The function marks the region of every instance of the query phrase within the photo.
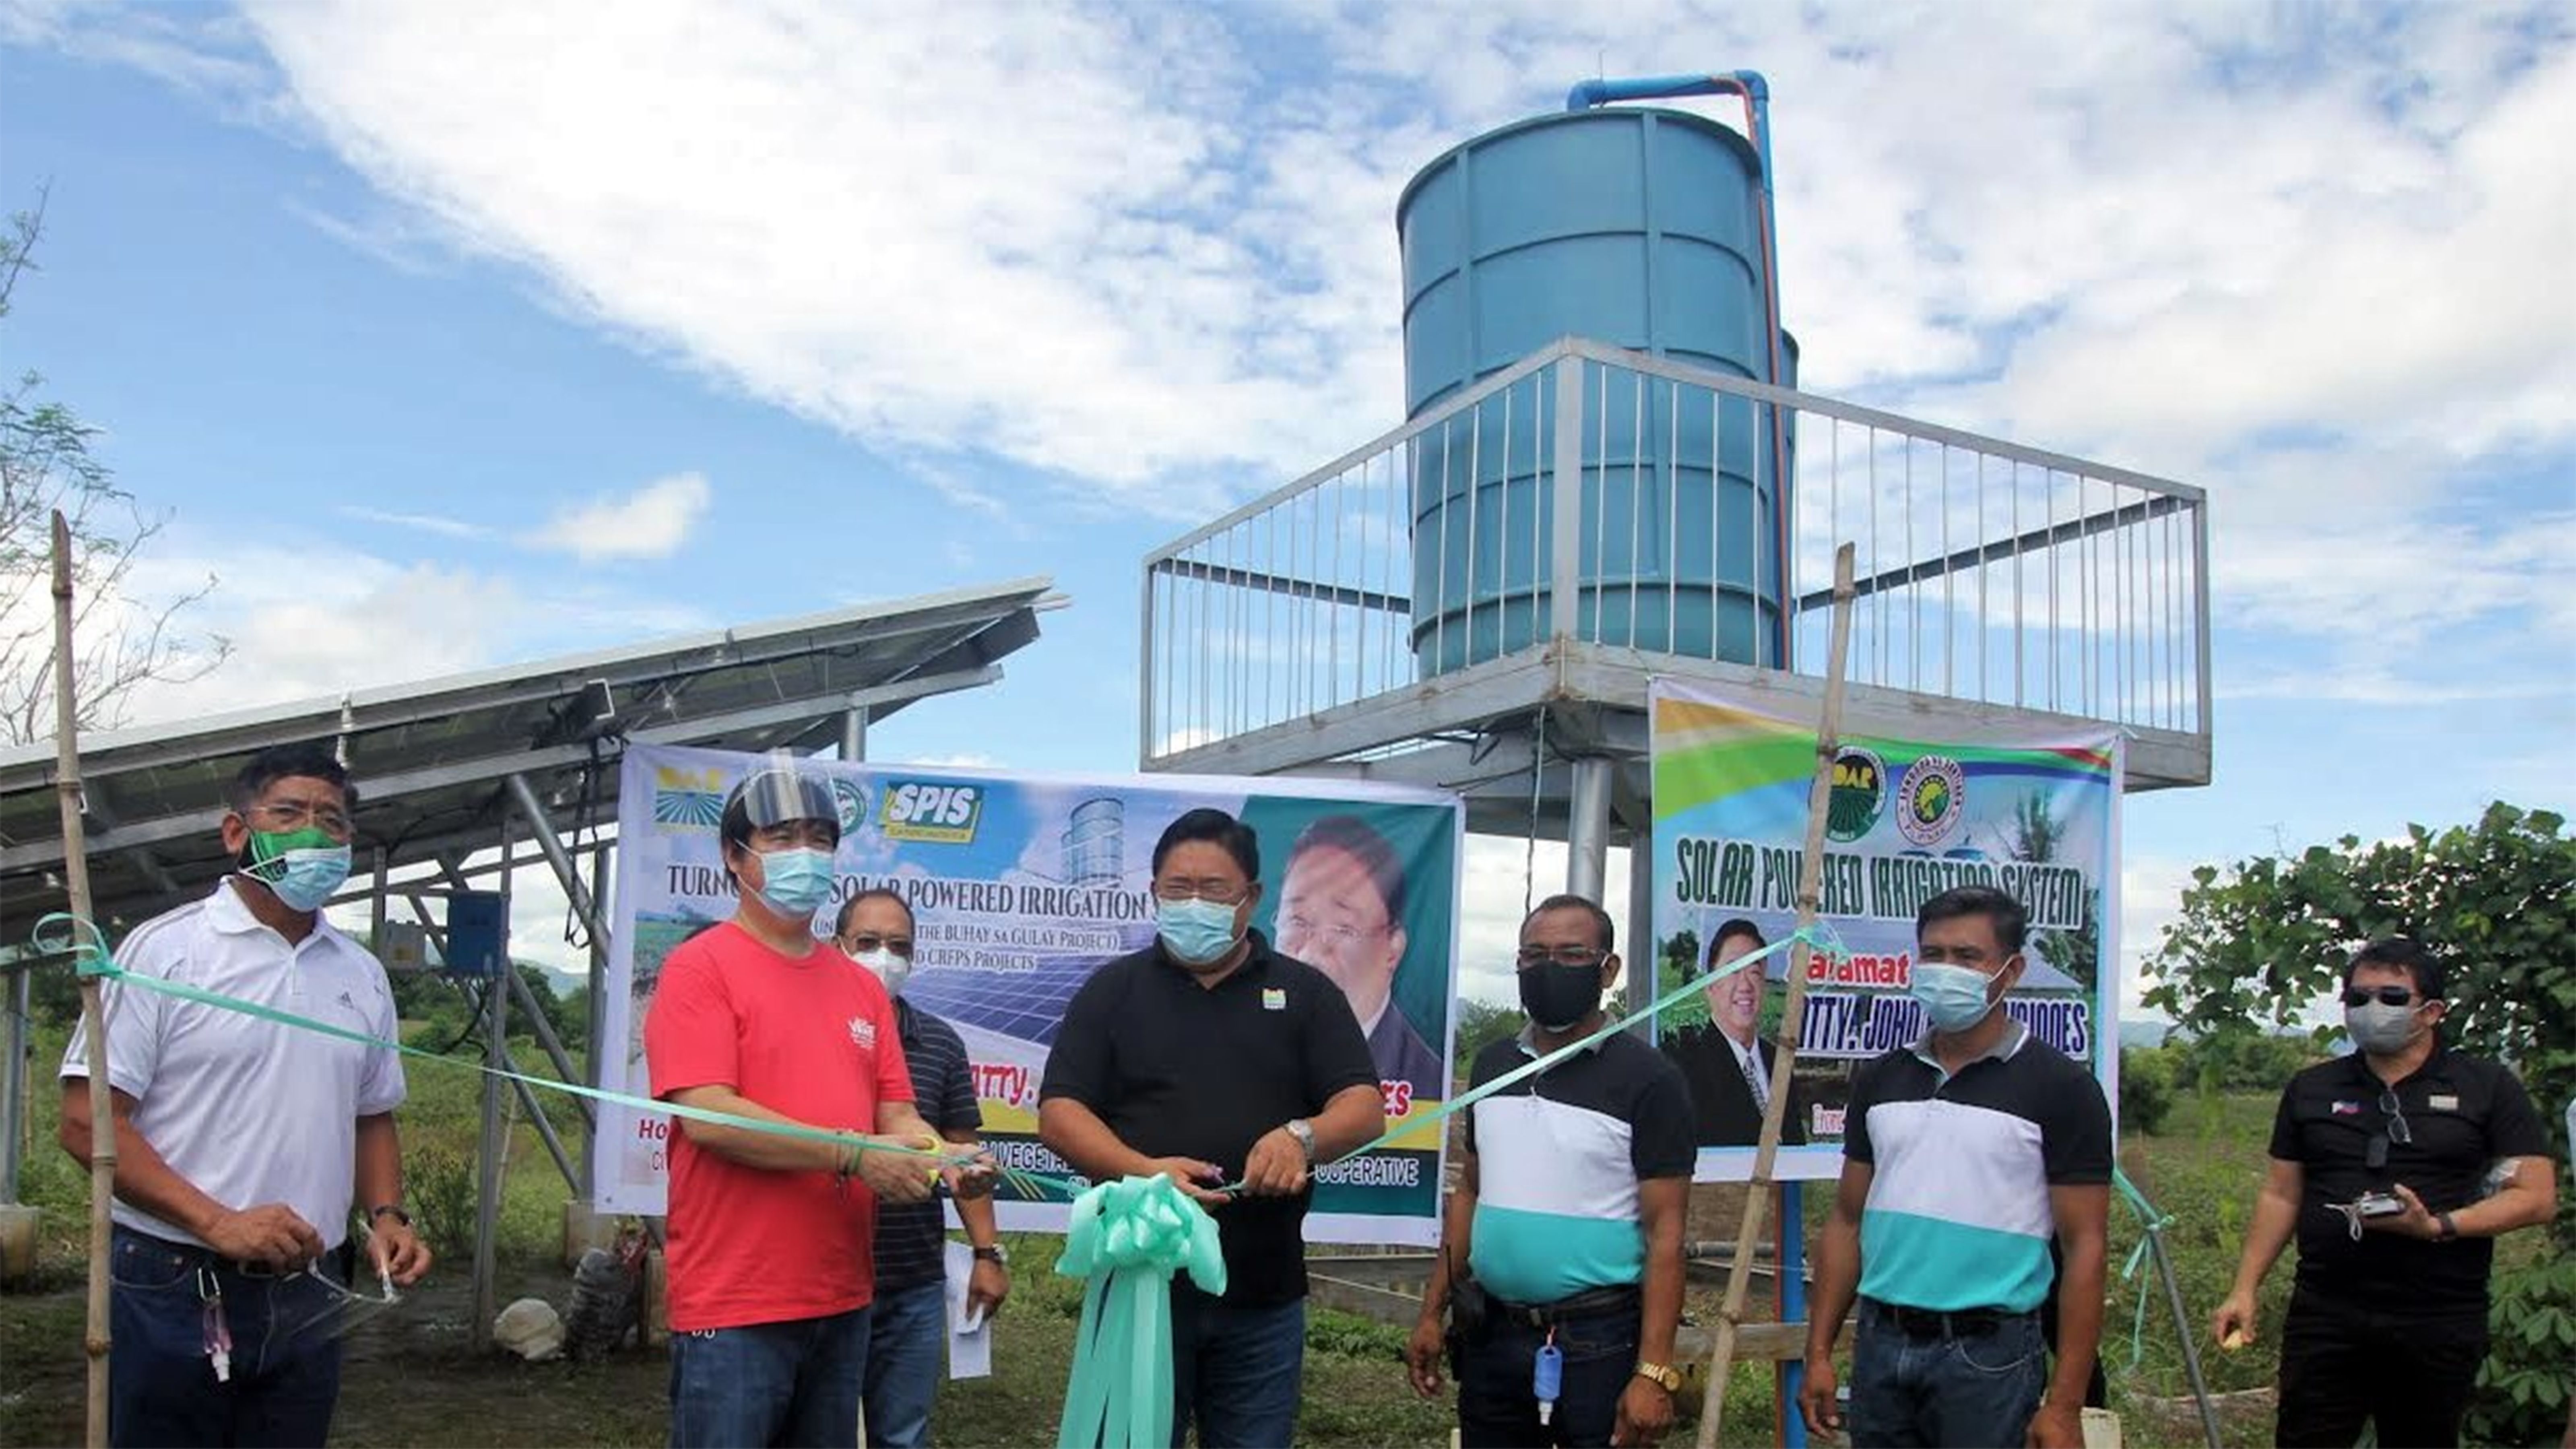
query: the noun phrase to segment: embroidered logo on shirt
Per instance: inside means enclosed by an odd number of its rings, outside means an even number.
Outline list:
[[[354,1012],[358,1009],[350,992],[342,991],[337,996],[338,1003]]]
[[[2428,1110],[2439,1111],[2457,1111],[2459,1107],[2458,1096],[2449,1094],[2431,1094],[2427,1100]]]
[[[2356,1100],[2336,1100],[2331,1104],[2330,1113],[2335,1116],[2358,1115],[2362,1109],[2362,1103]]]
[[[864,1050],[872,1050],[876,1040],[876,1027],[874,1022],[865,1016],[855,1016],[848,1021],[849,1036],[854,1044]]]
[[[1287,997],[1284,988],[1262,988],[1262,1004],[1264,1009],[1270,1011],[1284,1011],[1287,1004]]]

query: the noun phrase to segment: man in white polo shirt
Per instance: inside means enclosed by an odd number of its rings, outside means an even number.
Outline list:
[[[118,1445],[323,1444],[339,1389],[339,1337],[317,1327],[343,1297],[333,1253],[347,1239],[353,1204],[365,1204],[367,1233],[361,1280],[416,1281],[431,1262],[401,1206],[402,1172],[393,1112],[406,1090],[395,1052],[132,986],[110,985],[105,997],[107,1052],[116,1154],[109,1438]],[[166,979],[388,1040],[396,1028],[394,1005],[381,964],[318,913],[348,874],[355,791],[328,750],[308,743],[263,750],[236,778],[221,833],[236,868],[205,898],[144,922],[125,937],[115,956],[128,975]],[[61,1145],[86,1164],[92,1139],[86,1034],[75,1032],[62,1069]]]

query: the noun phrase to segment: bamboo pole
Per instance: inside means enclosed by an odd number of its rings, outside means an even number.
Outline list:
[[[86,1443],[93,1449],[107,1445],[110,1335],[110,1216],[117,1156],[107,1063],[105,1025],[98,977],[84,975],[79,982],[87,1047],[91,1129],[91,1204],[86,1336],[87,1372]],[[52,514],[52,592],[55,603],[55,687],[58,725],[56,771],[69,913],[77,920],[89,921],[92,907],[82,819],[82,789],[77,754],[74,631],[70,532],[63,512]]]
[[[1754,1251],[1772,1194],[1773,1176],[1799,1036],[1810,949],[1802,934],[1789,949],[1789,988],[1778,1035],[1766,1108],[1723,1303],[1716,1327],[1696,1440],[1698,1449],[1713,1449],[1718,1444],[1725,1388],[1732,1369],[1736,1340],[1749,1292]],[[1823,703],[1816,739],[1817,763],[1810,791],[1809,816],[1800,872],[1797,927],[1801,934],[1812,927],[1819,912],[1824,836],[1828,817],[1834,760],[1838,749],[1852,606],[1855,595],[1853,544],[1844,543],[1836,551],[1832,622]],[[1789,1231],[1802,1231],[1799,1225],[1783,1225]]]

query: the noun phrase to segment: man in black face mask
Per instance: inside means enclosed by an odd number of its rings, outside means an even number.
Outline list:
[[[2233,1289],[2212,1317],[2212,1334],[2231,1351],[2253,1340],[2260,1281],[2295,1233],[2300,1260],[2283,1330],[2276,1442],[2284,1446],[2354,1444],[2367,1418],[2383,1445],[2456,1444],[2463,1412],[2486,1348],[2492,1238],[2552,1220],[2557,1192],[2543,1125],[2520,1082],[2503,1066],[2448,1050],[2437,1028],[2447,1006],[2442,964],[2415,941],[2391,937],[2365,946],[2346,969],[2343,1002],[2354,1053],[2297,1073],[2282,1094],[2270,1147],[2270,1175],[2257,1201]]]
[[[1407,1352],[1411,1382],[1426,1399],[1438,1393],[1444,1339],[1455,1354],[1462,1445],[1654,1445],[1670,1423],[1680,1376],[1672,1366],[1684,1284],[1683,1235],[1687,1188],[1695,1156],[1688,1091],[1679,1070],[1651,1047],[1621,1032],[1474,1104],[1459,1178],[1446,1209],[1442,1245]],[[1619,974],[1611,919],[1598,904],[1563,894],[1542,902],[1522,925],[1515,976],[1530,1023],[1517,1038],[1491,1044],[1474,1061],[1471,1088],[1590,1036],[1604,1025],[1600,996]]]

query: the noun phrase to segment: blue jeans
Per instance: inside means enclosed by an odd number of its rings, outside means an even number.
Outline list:
[[[798,1449],[850,1449],[857,1441],[861,1379],[866,1367],[870,1310],[862,1308],[823,1317],[674,1334],[672,1338],[670,1446],[674,1449],[744,1449],[748,1446],[794,1446]]]
[[[2046,1352],[2036,1313],[2008,1317],[1983,1330],[1910,1337],[1878,1304],[1862,1302],[1854,1347],[1849,1412],[1850,1439],[1856,1449],[1913,1449],[1917,1446],[2007,1446],[2022,1444],[2046,1383]]]
[[[879,1292],[869,1312],[863,1395],[866,1443],[873,1449],[914,1449],[927,1443],[930,1412],[944,1368],[946,1333],[945,1281],[937,1280],[910,1288]]]
[[[1175,1401],[1171,1443],[1178,1449],[1195,1418],[1200,1449],[1265,1449],[1292,1444],[1300,1402],[1306,1307],[1303,1298],[1267,1308],[1233,1308],[1176,1278],[1171,1292]]]
[[[1539,1421],[1534,1393],[1535,1359],[1548,1334],[1525,1323],[1494,1319],[1483,1342],[1461,1344],[1455,1368],[1462,1449],[1516,1449],[1534,1445],[1605,1446],[1611,1442],[1617,1407],[1637,1364],[1641,1314],[1635,1308],[1560,1321],[1553,1330],[1557,1349],[1562,1356],[1559,1395],[1546,1426]]]
[[[117,1226],[111,1240],[110,1442],[116,1445],[225,1446],[321,1446],[326,1440],[339,1388],[341,1347],[336,1327],[337,1294],[308,1278],[236,1272],[205,1251]],[[207,1290],[219,1292],[232,1343],[229,1381],[219,1383],[205,1349]]]

